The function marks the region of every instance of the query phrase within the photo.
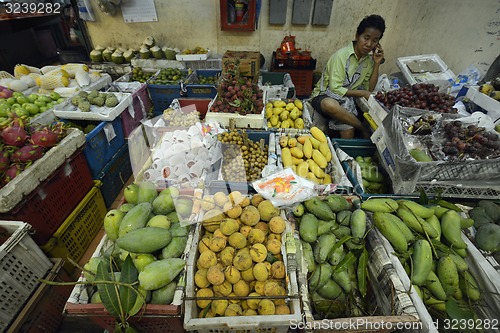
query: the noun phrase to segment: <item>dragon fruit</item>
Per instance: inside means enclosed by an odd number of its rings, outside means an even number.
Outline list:
[[[44,147],[30,144],[18,149],[12,154],[10,158],[11,162],[16,163],[26,163],[31,162],[31,163],[42,157],[44,153]]]
[[[22,172],[25,168],[25,166],[21,164],[12,164],[5,172],[3,176],[3,180],[5,184],[6,184],[12,180]]]
[[[30,140],[33,144],[42,147],[49,148],[54,146],[58,143],[59,139],[59,134],[56,132],[46,127],[42,128],[44,129],[34,131],[31,135]]]
[[[6,144],[11,146],[20,147],[24,144],[28,136],[20,118],[15,118],[10,127],[9,126],[2,131],[1,135],[5,143]]]

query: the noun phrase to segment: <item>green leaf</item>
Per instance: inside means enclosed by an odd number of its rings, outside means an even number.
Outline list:
[[[333,272],[336,272],[346,270],[357,260],[357,258],[352,251],[351,251],[346,254],[346,255],[342,260],[333,270]]]
[[[476,315],[472,308],[467,303],[458,301],[452,298],[450,298],[446,303],[446,311],[448,315],[451,320],[456,320],[459,322],[465,321],[471,319],[475,319]]]
[[[332,254],[333,253],[341,246],[348,241],[354,237],[351,236],[344,236],[339,240],[337,241],[329,252],[327,256],[328,259]]]
[[[358,289],[363,297],[365,297],[367,293],[367,272],[368,260],[369,256],[368,251],[364,248],[362,253],[359,258],[357,270],[358,285]]]
[[[118,297],[118,287],[113,284],[102,284],[97,283],[97,288],[101,298],[103,304],[110,314],[115,317],[120,317],[121,312],[120,309]],[[98,281],[113,281],[110,271],[109,264],[107,261],[101,261],[98,266],[97,270],[96,279]]]
[[[138,279],[138,272],[134,264],[130,254],[128,254],[123,264],[121,272],[120,282],[130,284],[135,283]],[[133,307],[136,301],[137,293],[131,288],[124,286],[120,286],[119,289],[120,300],[123,308],[124,313],[128,313]]]
[[[425,205],[429,203],[429,199],[424,189],[420,189],[420,194],[419,203],[423,205]]]
[[[452,203],[448,202],[444,200],[438,200],[437,203],[439,206],[453,210],[457,212],[462,212],[462,211],[459,207]]]

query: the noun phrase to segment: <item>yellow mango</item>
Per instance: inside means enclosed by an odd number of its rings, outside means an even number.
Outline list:
[[[308,174],[306,178],[307,179],[311,180],[312,182],[316,184],[320,184],[319,180],[318,180],[314,174],[315,173],[309,172],[308,173]]]
[[[282,151],[282,160],[284,168],[291,167],[293,164],[292,160],[292,156],[289,148],[283,148]]]
[[[309,137],[310,142],[311,140],[312,146],[314,149],[318,149],[321,142],[312,136]]]
[[[285,110],[281,112],[279,116],[280,116],[281,121],[284,121],[288,119],[289,115],[289,111]]]
[[[294,147],[290,149],[291,155],[296,157],[297,158],[302,159],[304,156],[304,154],[302,150],[297,147]]]
[[[315,126],[312,126],[310,130],[313,137],[314,137],[321,142],[327,142],[327,140],[326,136],[322,130]]]
[[[288,146],[288,140],[289,140],[288,136],[281,136],[279,139],[279,143],[282,148],[284,148]]]
[[[296,120],[295,118],[294,124],[295,128],[300,129],[304,129],[305,126],[304,121],[302,118],[297,118]]]
[[[308,166],[310,171],[318,178],[324,178],[325,174],[323,170],[319,167],[315,161],[311,159],[310,159],[306,162],[308,162]]]
[[[266,109],[269,108],[273,109],[272,108],[274,107],[273,104],[274,103],[268,102],[266,105]]]
[[[313,160],[322,168],[326,168],[327,164],[327,162],[325,156],[323,156],[319,150],[315,149],[314,148],[312,155]]]
[[[325,176],[322,181],[322,184],[330,184],[332,183],[332,179],[330,175],[327,173],[325,173]]]
[[[295,106],[295,104],[293,103],[288,103],[285,108],[288,112],[289,111],[293,110],[293,109]]]
[[[283,110],[283,109],[278,107],[278,108],[276,107],[274,108],[273,109],[273,114],[279,116]]]
[[[304,144],[306,140],[307,139],[311,136],[308,135],[301,135],[297,137],[297,141],[302,144]]]
[[[309,139],[311,138],[306,138],[306,139],[303,145],[303,152],[305,157],[309,159],[310,158],[312,157],[312,153],[313,149],[311,140]]]
[[[294,101],[294,105],[300,110],[303,110],[303,105],[302,101],[301,101],[297,99]]]
[[[272,102],[274,108],[281,108],[281,100],[276,100]]]
[[[326,157],[328,152],[330,152],[330,149],[327,142],[321,142],[319,146],[319,150],[323,155],[324,156]]]
[[[266,108],[265,115],[266,115],[266,119],[270,119],[273,115],[273,109],[271,108]]]
[[[271,125],[275,127],[277,127],[278,126],[279,118],[277,115],[273,115],[270,119]]]
[[[296,157],[292,155],[292,163],[295,165],[297,165],[301,163],[302,161],[303,163],[303,159],[299,158]]]
[[[289,138],[288,141],[288,147],[292,148],[297,146],[297,139],[295,138]]]
[[[297,165],[297,174],[301,177],[306,178],[308,173],[309,169],[308,163],[306,161],[302,161],[301,163]]]

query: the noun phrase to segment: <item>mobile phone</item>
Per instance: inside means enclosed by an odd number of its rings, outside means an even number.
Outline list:
[[[377,44],[372,50],[373,54],[374,54],[376,53],[378,48],[380,44]],[[381,62],[379,63],[382,64],[385,62],[385,58],[382,58]]]

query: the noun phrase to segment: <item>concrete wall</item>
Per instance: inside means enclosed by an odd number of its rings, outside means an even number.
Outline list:
[[[410,55],[437,53],[448,65],[457,74],[471,64],[480,63],[487,67],[498,56],[500,48],[500,0],[334,0],[332,14],[329,26],[291,25],[293,0],[288,0],[287,20],[285,25],[269,25],[269,0],[262,0],[258,30],[251,32],[220,31],[220,23],[219,0],[154,0],[159,22],[138,23],[126,24],[120,13],[112,17],[102,14],[93,1],[96,22],[87,22],[87,27],[94,46],[138,47],[146,36],[153,35],[160,46],[165,45],[181,49],[199,46],[212,49],[215,53],[223,54],[227,49],[260,51],[266,58],[266,68],[269,68],[272,52],[278,48],[284,36],[290,34],[296,36],[297,47],[312,50],[312,56],[318,60],[316,70],[321,70],[332,53],[354,38],[356,28],[359,22],[364,16],[374,13],[382,15],[386,19],[387,30],[381,42],[386,52],[386,63],[381,69],[383,73],[399,72],[395,58]]]

